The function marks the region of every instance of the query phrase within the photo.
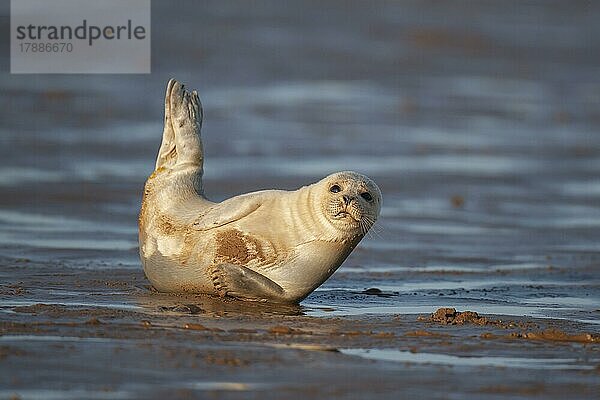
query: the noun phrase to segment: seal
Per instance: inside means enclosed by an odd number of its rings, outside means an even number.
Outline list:
[[[203,117],[202,107],[196,91],[188,92],[181,83],[171,79],[167,85],[163,136],[154,171],[146,181],[139,218],[139,241],[140,255],[146,277],[158,291],[201,293],[255,300],[292,303],[301,301],[333,274],[374,224],[379,215],[382,197],[378,186],[366,176],[351,171],[337,172],[315,183],[293,191],[267,190],[244,194],[216,203],[205,198],[202,181],[204,154],[200,133]]]

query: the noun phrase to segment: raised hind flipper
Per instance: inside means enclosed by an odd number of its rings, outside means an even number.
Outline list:
[[[168,81],[165,97],[165,104],[164,125],[162,142],[157,157],[155,170],[164,167],[168,167],[173,165],[175,161],[176,153],[174,133],[172,125],[172,119],[170,113],[170,98],[173,86],[177,82],[173,79]]]
[[[172,78],[168,83],[165,98],[165,112],[163,138],[156,162],[156,169],[161,167],[174,168],[178,166],[197,166],[202,173],[203,161],[203,149],[200,134],[203,116],[202,106],[196,91],[190,92],[186,90],[184,85]]]
[[[203,163],[203,149],[200,134],[203,116],[203,110],[198,95],[196,91],[191,92],[187,91],[181,83],[175,81],[170,95],[170,113],[172,120],[172,124],[177,155],[176,166],[184,166],[188,164],[199,167],[202,171]]]
[[[214,266],[211,271],[211,277],[216,290],[222,296],[228,296],[245,299],[262,301],[269,300],[283,302],[285,301],[285,292],[283,288],[273,281],[266,277],[250,269],[243,266],[226,263]]]

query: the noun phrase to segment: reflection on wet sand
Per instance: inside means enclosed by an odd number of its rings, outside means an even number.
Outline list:
[[[245,316],[253,316],[260,318],[267,316],[295,316],[304,315],[305,311],[305,307],[298,305],[279,304],[262,302],[244,301],[233,299],[225,299],[214,296],[206,295],[187,295],[183,294],[179,295],[160,293],[153,291],[138,291],[132,298],[133,302],[146,313],[155,315],[166,314],[174,316],[191,315],[201,314],[208,317]]]

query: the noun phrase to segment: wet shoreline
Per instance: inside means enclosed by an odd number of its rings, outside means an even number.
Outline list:
[[[152,75],[0,75],[0,398],[190,398],[213,395],[228,398],[512,398],[596,398],[598,393],[600,313],[600,82],[598,4],[572,1],[434,2],[331,2],[268,2],[246,3],[153,1]],[[269,188],[295,189],[341,169],[367,173],[381,188],[384,198],[381,219],[336,274],[298,306],[280,307],[193,296],[168,296],[149,289],[138,258],[136,223],[144,180],[151,173],[160,140],[164,86],[172,76],[199,90],[204,107],[205,191],[216,201],[242,193]],[[468,323],[456,324],[428,320],[441,307],[473,312]],[[8,16],[0,21],[8,31]]]
[[[592,397],[598,388],[597,376],[600,363],[600,333],[597,325],[558,319],[466,313],[443,309],[434,314],[400,311],[391,314],[363,312],[354,314],[331,308],[315,308],[311,305],[287,306],[225,300],[208,296],[170,295],[152,292],[141,272],[128,269],[89,270],[30,265],[13,267],[3,274],[2,296],[11,298],[0,306],[0,358],[6,371],[2,378],[2,397],[16,392],[23,398],[47,397],[128,398],[192,397],[205,392],[233,397],[251,394],[269,398],[285,394],[290,398],[300,398],[315,390],[319,393],[335,388],[335,397],[395,396],[409,392],[434,398],[443,397],[449,384],[456,396],[490,395],[499,391],[507,396],[528,397],[530,390],[545,398],[561,398],[565,396]],[[326,305],[332,297],[339,301],[340,291],[329,294],[316,292],[308,301]],[[443,387],[422,385],[425,378],[443,382]],[[61,378],[51,371],[61,370]]]

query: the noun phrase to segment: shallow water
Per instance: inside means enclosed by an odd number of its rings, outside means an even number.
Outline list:
[[[144,181],[152,171],[161,133],[163,91],[169,77],[176,77],[199,91],[204,105],[205,190],[214,201],[265,188],[295,189],[335,171],[350,169],[367,174],[381,186],[384,202],[380,220],[336,274],[295,309],[271,313],[354,319],[374,315],[388,320],[398,315],[427,314],[441,306],[505,316],[561,321],[590,332],[600,332],[600,63],[599,3],[541,2],[464,3],[458,2],[376,2],[367,8],[360,2],[322,4],[298,2],[225,5],[221,2],[153,2],[153,73],[149,75],[48,76],[0,74],[0,273],[5,282],[23,283],[28,289],[16,296],[6,284],[0,294],[0,319],[14,314],[14,307],[42,304],[87,307],[157,314],[145,281],[135,281],[135,288],[104,287],[104,277],[92,286],[78,285],[77,277],[96,271],[107,277],[142,270],[137,253],[137,217]],[[570,355],[550,362],[490,354],[466,360],[457,356],[379,349],[352,349],[347,354],[406,362],[478,366],[571,369]],[[24,398],[130,398],[138,390],[125,387],[107,396],[100,391],[34,390],[22,393]],[[182,383],[196,390],[238,390],[243,383],[211,381]],[[575,365],[586,370],[598,359]]]
[[[580,370],[593,370],[599,360],[583,360],[575,358],[548,358],[506,357],[472,357],[474,356],[464,357],[454,356],[442,354],[420,353],[412,353],[408,351],[402,351],[386,349],[341,349],[340,351],[345,354],[371,359],[387,361],[410,363],[418,363],[444,365],[448,365],[460,367],[507,367],[519,369],[550,369],[567,370],[571,369]],[[582,360],[589,365],[581,365]]]

